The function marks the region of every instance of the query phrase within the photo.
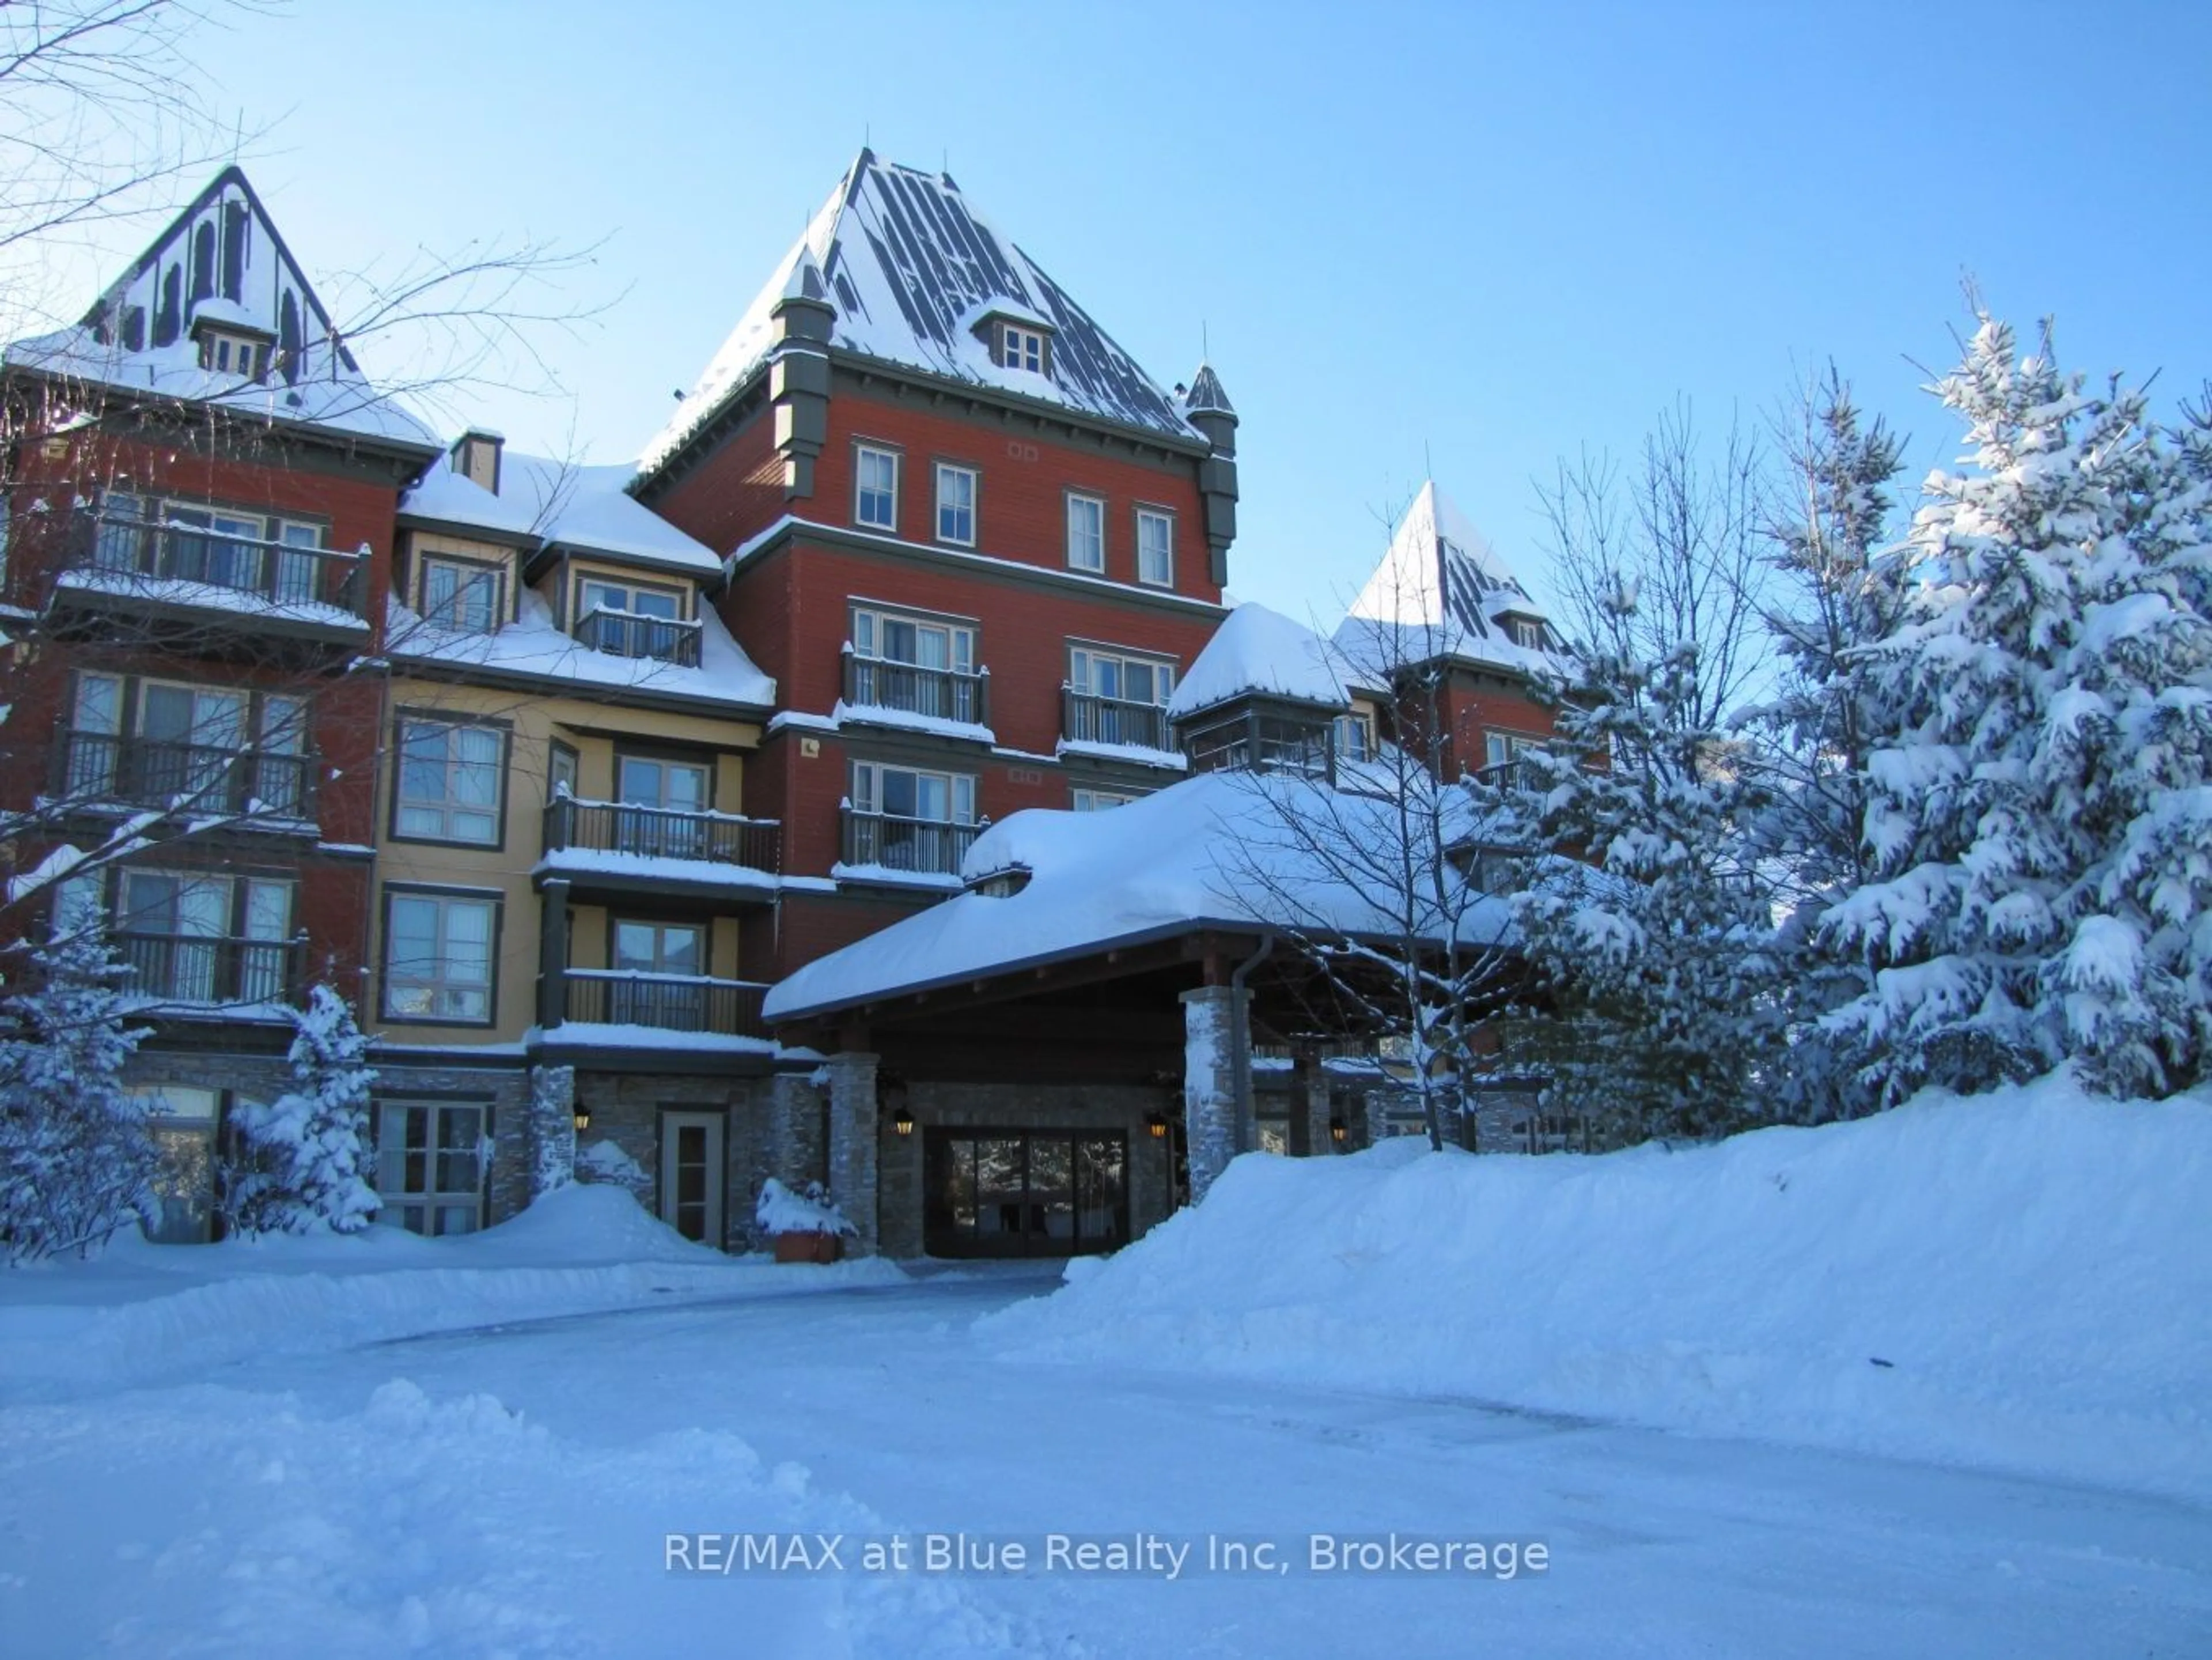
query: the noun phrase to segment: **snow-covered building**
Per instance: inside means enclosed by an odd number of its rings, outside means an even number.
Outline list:
[[[165,1099],[173,1168],[165,1230],[173,1237],[206,1237],[216,1126],[232,1094],[268,1098],[282,1085],[287,1006],[318,981],[358,1002],[366,997],[382,684],[357,668],[380,636],[398,495],[440,451],[434,437],[367,379],[243,173],[231,168],[212,181],[75,325],[5,350],[7,633],[13,637],[0,737],[0,804],[15,866],[3,919],[11,939],[43,932],[57,903],[104,918],[154,1035],[133,1063],[136,1087]]]

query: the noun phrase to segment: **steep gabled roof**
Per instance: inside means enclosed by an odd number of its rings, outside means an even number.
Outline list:
[[[510,451],[503,454],[498,493],[485,489],[456,469],[450,452],[433,464],[401,499],[399,512],[405,518],[527,538],[532,547],[560,545],[708,579],[720,575],[722,562],[713,551],[624,492],[630,469],[623,465],[580,465]]]
[[[1170,398],[1066,291],[973,210],[951,177],[883,162],[865,148],[793,248],[784,257],[676,413],[640,457],[640,474],[651,474],[750,380],[769,354],[775,307],[787,298],[825,299],[836,310],[830,342],[842,350],[1067,407],[1082,413],[1186,441],[1202,441]],[[1000,366],[972,331],[975,323],[993,313],[1036,319],[1053,331],[1049,376]]]
[[[223,407],[237,412],[416,445],[434,444],[434,437],[413,416],[374,389],[342,341],[327,312],[240,167],[222,171],[100,298],[76,326],[8,346],[7,364],[79,382]],[[191,331],[203,319],[264,334],[274,343],[265,380],[202,368]]]
[[[1431,481],[1427,481],[1401,520],[1388,550],[1352,604],[1334,639],[1344,661],[1363,672],[1392,661],[1444,656],[1528,674],[1563,669],[1566,644],[1489,541]],[[1532,648],[1516,642],[1502,620],[1509,614],[1534,620],[1541,627],[1545,645]]]

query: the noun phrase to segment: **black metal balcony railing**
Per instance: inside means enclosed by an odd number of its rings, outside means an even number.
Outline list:
[[[1111,698],[1064,689],[1064,735],[1067,742],[1133,746],[1165,751],[1175,750],[1164,708],[1157,704]]]
[[[564,973],[564,1019],[568,1023],[632,1025],[667,1031],[727,1036],[761,1036],[763,1029],[760,1016],[766,984],[706,977],[570,968]]]
[[[681,666],[697,667],[701,661],[702,623],[595,608],[578,619],[574,638],[586,648],[622,658],[653,660]]]
[[[109,936],[127,971],[122,985],[126,993],[168,1003],[210,1006],[295,1001],[301,984],[305,942],[121,931]]]
[[[852,707],[890,709],[931,718],[977,725],[988,723],[988,673],[965,672],[859,656],[848,648],[845,654],[844,700]]]
[[[142,738],[69,731],[56,747],[55,793],[64,800],[108,801],[165,808],[181,800],[194,813],[305,820],[311,817],[315,761],[309,755],[270,753]]]
[[[773,873],[779,867],[780,822],[637,805],[583,800],[559,795],[545,808],[544,847],[548,852],[571,848],[704,861]]]
[[[980,826],[865,812],[848,807],[843,812],[842,860],[846,864],[873,866],[902,872],[958,875],[967,851],[980,831]]]
[[[180,580],[248,594],[278,605],[313,603],[336,607],[359,619],[366,613],[367,560],[362,554],[231,535],[180,525],[83,514],[69,544],[68,568],[150,580]]]

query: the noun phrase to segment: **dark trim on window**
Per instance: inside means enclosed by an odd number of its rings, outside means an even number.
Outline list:
[[[625,757],[704,768],[707,776],[705,811],[716,811],[720,750],[692,751],[680,745],[617,739],[614,744],[611,800],[621,804],[622,763]]]
[[[507,847],[510,779],[514,745],[514,722],[504,718],[402,707],[394,712],[390,743],[391,761],[386,820],[386,838],[394,842],[471,848],[488,852],[504,852]],[[404,834],[397,828],[401,804],[401,777],[404,763],[404,726],[410,721],[450,727],[481,727],[496,729],[501,734],[498,797],[494,811],[499,833],[493,842],[482,842]]]
[[[609,905],[606,913],[604,968],[611,971],[617,967],[616,930],[623,922],[650,927],[682,927],[696,929],[700,938],[699,966],[696,971],[701,977],[713,977],[714,916],[697,916],[695,909],[680,914],[653,915],[649,907],[643,910]]]
[[[400,881],[383,883],[380,891],[375,1007],[377,1020],[390,1025],[488,1029],[498,1025],[501,956],[503,939],[505,896],[501,890],[451,886],[426,883]],[[489,903],[493,911],[489,946],[486,1016],[481,1020],[435,1017],[395,1015],[388,1012],[389,959],[392,945],[391,909],[393,897],[411,896],[474,900]]]
[[[904,446],[893,442],[855,435],[849,441],[852,483],[848,506],[850,525],[856,529],[899,536],[905,503],[906,453]],[[863,519],[859,509],[861,487],[860,454],[864,450],[883,453],[893,457],[892,522],[887,526]]]
[[[490,574],[494,577],[493,631],[514,619],[509,599],[507,562],[489,561],[436,550],[425,550],[416,544],[412,549],[412,569],[410,573],[410,593],[415,602],[414,610],[428,622],[431,617],[425,591],[428,568],[433,562]]]

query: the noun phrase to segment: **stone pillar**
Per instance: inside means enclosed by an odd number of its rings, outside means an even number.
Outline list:
[[[1337,1151],[1330,1134],[1330,1083],[1322,1056],[1314,1049],[1302,1048],[1294,1052],[1291,1112],[1291,1140],[1292,1153],[1300,1156],[1329,1155]]]
[[[828,1182],[824,1154],[824,1116],[821,1091],[805,1073],[778,1073],[772,1081],[769,1173],[794,1189],[815,1181]]]
[[[847,1248],[854,1256],[873,1256],[878,1251],[878,1116],[876,1093],[878,1057],[872,1053],[840,1053],[829,1059],[830,1092],[828,1180],[830,1196],[858,1230]]]
[[[576,1141],[574,1125],[574,1070],[572,1067],[534,1067],[530,1073],[529,1143],[531,1156],[530,1200],[533,1202],[546,1193],[571,1183],[574,1178]]]
[[[923,1253],[923,1135],[918,1122],[904,1137],[897,1134],[894,1115],[886,1112],[882,1117],[878,1152],[879,1250],[887,1256],[902,1259],[920,1257]]]
[[[1199,1203],[1239,1149],[1235,1080],[1237,1022],[1234,1017],[1237,991],[1229,986],[1206,986],[1181,993],[1185,1015],[1186,1043],[1183,1097],[1192,1203]]]

